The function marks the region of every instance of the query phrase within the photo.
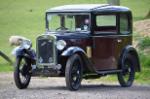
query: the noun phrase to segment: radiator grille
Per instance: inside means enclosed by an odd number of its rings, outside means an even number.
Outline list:
[[[48,65],[53,63],[54,65],[55,61],[55,49],[56,51],[54,44],[55,40],[51,38],[43,38],[41,37],[37,39],[37,56],[38,60],[37,58],[37,63],[42,65],[43,64],[47,64]]]

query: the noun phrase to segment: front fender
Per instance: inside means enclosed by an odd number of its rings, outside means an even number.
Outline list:
[[[13,55],[17,57],[24,57],[34,60],[36,59],[36,54],[34,50],[32,49],[27,50],[19,47],[16,47],[12,52]]]
[[[86,55],[85,51],[82,49],[78,47],[70,47],[64,51],[63,52],[61,55],[64,56],[70,56],[76,53],[80,52]]]
[[[19,47],[14,48],[12,52],[12,56],[13,55],[16,57],[25,55],[24,54],[24,49],[23,49],[18,46]]]
[[[138,54],[136,50],[133,46],[129,45],[127,46],[123,49],[123,50],[121,54],[120,59],[123,58],[126,54],[131,53],[129,54],[135,55],[137,62],[137,66],[135,66],[135,71],[140,72],[141,70],[141,68]],[[121,60],[119,62],[119,64],[121,64]]]
[[[89,58],[87,57],[86,52],[82,49],[78,47],[74,46],[75,47],[70,47],[66,49],[66,50],[62,52],[61,56],[68,57],[69,57],[74,54],[76,54],[76,53],[80,55],[84,63],[85,67],[85,71],[88,71],[95,72],[95,69],[91,66],[93,66],[93,64]]]

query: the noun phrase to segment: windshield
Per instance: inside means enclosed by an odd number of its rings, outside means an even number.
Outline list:
[[[85,31],[85,32],[89,31],[90,22],[89,19],[89,14],[66,14],[62,13],[50,14],[51,13],[47,14],[48,30],[51,31]]]

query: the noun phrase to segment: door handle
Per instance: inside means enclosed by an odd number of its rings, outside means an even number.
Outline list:
[[[117,39],[117,42],[120,43],[123,41],[121,39]]]

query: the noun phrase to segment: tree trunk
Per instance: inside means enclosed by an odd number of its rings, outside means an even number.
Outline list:
[[[146,18],[150,18],[150,9],[148,13],[146,16]]]
[[[11,64],[13,63],[11,59],[1,51],[0,52],[0,56],[1,56],[7,61]]]
[[[120,5],[120,0],[107,0],[108,4],[113,5]]]

